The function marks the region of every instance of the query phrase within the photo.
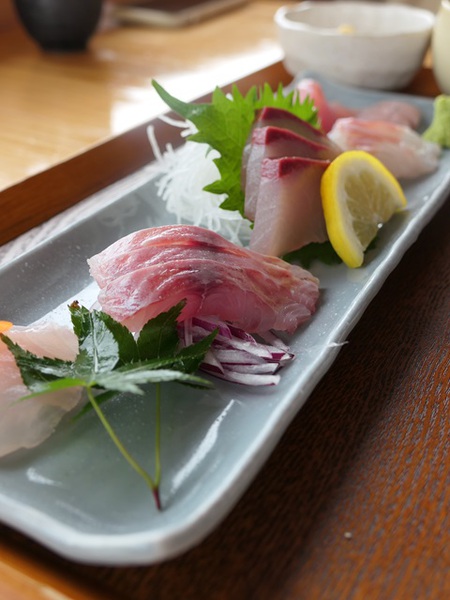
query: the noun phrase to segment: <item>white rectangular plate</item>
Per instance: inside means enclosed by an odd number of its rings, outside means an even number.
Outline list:
[[[382,230],[376,249],[369,253],[364,268],[352,271],[343,266],[314,265],[311,269],[320,279],[322,292],[319,309],[312,321],[291,338],[296,360],[283,371],[280,385],[269,389],[250,389],[217,381],[214,391],[201,392],[174,385],[164,387],[162,446],[163,475],[161,489],[163,512],[156,512],[148,488],[116,452],[93,413],[74,423],[63,424],[52,438],[36,450],[15,454],[0,461],[0,519],[64,556],[82,562],[119,565],[151,563],[172,557],[200,542],[232,508],[274,448],[285,429],[334,360],[342,344],[380,287],[420,232],[444,202],[450,191],[450,152],[445,151],[438,172],[405,186],[409,209],[393,218]],[[0,270],[0,317],[21,324],[32,322],[72,297],[77,297],[90,281],[86,259],[130,231],[173,221],[156,195],[154,180],[149,181]],[[152,399],[122,397],[104,407],[128,448],[151,470],[153,441]],[[327,97],[357,108],[392,95],[356,90],[322,81]],[[425,127],[432,115],[431,100],[407,97],[422,108]]]

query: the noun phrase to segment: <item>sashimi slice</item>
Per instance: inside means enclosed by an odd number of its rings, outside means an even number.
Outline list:
[[[256,215],[250,241],[250,248],[254,251],[275,256],[281,256],[291,251],[298,249],[311,242],[322,242],[328,240],[320,195],[320,180],[330,161],[293,157],[285,157],[280,159],[265,159],[262,164],[261,177]]]
[[[234,256],[241,257],[243,252],[241,247],[231,243],[220,235],[212,236],[211,231],[205,228],[194,226],[182,226],[174,224],[139,230],[121,238],[99,253],[88,260],[91,272],[97,283],[102,288],[115,279],[136,269],[163,264],[168,265],[175,261],[185,259],[189,260],[192,255],[226,261]]]
[[[328,102],[328,101],[319,82],[311,78],[302,78],[295,88],[301,102],[308,98],[313,101],[315,107],[318,113],[321,128],[325,133],[329,132],[337,118],[342,118],[356,115],[354,110],[335,102]]]
[[[311,140],[288,130],[271,126],[261,128],[255,128],[252,135],[251,146],[247,164],[247,172],[245,190],[245,206],[244,213],[247,218],[253,221],[255,216],[261,176],[261,163],[266,158],[281,158],[287,156],[304,157],[318,159],[326,159],[331,160],[338,155],[338,151],[320,142]]]
[[[377,102],[359,110],[348,107],[336,102],[327,99],[320,83],[312,78],[304,78],[299,81],[296,88],[300,101],[304,101],[308,96],[313,102],[318,114],[322,130],[327,133],[331,130],[336,120],[342,118],[354,117],[360,119],[376,121],[386,121],[403,125],[416,129],[420,123],[421,115],[420,109],[412,103],[400,100],[385,100]]]
[[[131,234],[88,260],[92,275],[102,288],[98,300],[104,311],[133,331],[139,331],[148,320],[185,299],[186,305],[181,314],[181,320],[199,316],[219,318],[248,332],[263,332],[273,329],[292,333],[313,314],[319,293],[318,280],[302,268],[287,263],[277,258],[264,256],[233,244],[212,231],[189,225],[177,225],[147,229]],[[133,258],[125,261],[113,258],[125,247]],[[145,247],[153,257],[148,265],[141,250]],[[167,246],[176,250],[171,256],[170,260],[166,260]],[[165,238],[166,246],[160,244],[161,238]],[[140,251],[134,253],[135,245]],[[160,251],[160,261],[156,258]]]
[[[264,107],[260,112],[255,123],[255,127],[262,127],[273,126],[290,130],[299,135],[308,139],[327,146],[333,151],[338,154],[341,150],[324,132],[298,117],[292,113],[286,110],[273,107]]]
[[[409,127],[383,121],[369,121],[353,118],[338,119],[328,135],[345,150],[363,150],[370,153],[376,157],[398,178],[413,178],[428,174],[436,170],[438,166],[441,149],[439,145],[432,142],[425,141],[421,136]]]
[[[76,407],[81,402],[81,390],[76,388],[50,393],[18,402],[20,398],[30,393],[24,384],[14,358],[4,342],[0,340],[0,375],[1,379],[0,402],[0,456],[4,456],[22,448],[31,448],[37,446],[50,436],[64,415]],[[50,323],[24,327],[14,325],[4,334],[23,348],[39,356],[56,357],[66,360],[74,360],[78,350],[78,344],[76,336],[69,328]]]

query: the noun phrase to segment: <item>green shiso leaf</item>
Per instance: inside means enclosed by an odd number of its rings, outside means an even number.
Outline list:
[[[277,107],[286,110],[316,126],[318,122],[317,112],[309,97],[301,103],[294,92],[285,95],[281,85],[274,92],[267,83],[259,90],[255,85],[244,96],[235,85],[228,96],[218,88],[213,91],[211,103],[186,103],[170,95],[160,84],[153,80],[153,86],[160,96],[172,110],[195,125],[197,132],[189,136],[188,140],[207,144],[219,153],[219,157],[214,160],[219,172],[219,179],[206,186],[204,191],[227,196],[221,205],[222,209],[239,211],[244,217],[244,193],[241,186],[241,173],[243,152],[255,120],[257,111],[266,106]]]
[[[317,260],[329,265],[339,264],[342,263],[342,259],[338,255],[329,241],[319,243],[311,243],[297,250],[291,252],[283,256],[284,260],[291,263],[299,263],[304,269],[309,269],[314,261]]]

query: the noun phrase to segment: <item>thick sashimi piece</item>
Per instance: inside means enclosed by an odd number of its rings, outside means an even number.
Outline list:
[[[96,281],[101,288],[105,287],[109,282],[136,269],[143,268],[153,265],[167,264],[182,259],[191,259],[190,250],[203,257],[214,258],[219,261],[226,261],[234,256],[242,257],[242,248],[230,242],[221,236],[212,236],[210,230],[201,227],[183,226],[174,224],[140,230],[121,238],[88,260],[91,272]]]
[[[329,136],[345,150],[363,150],[375,156],[398,178],[413,178],[428,174],[436,170],[438,166],[441,149],[439,145],[432,142],[425,141],[421,136],[409,127],[383,121],[369,121],[353,118],[337,119],[329,135]]]
[[[250,332],[262,332],[273,329],[292,333],[313,314],[318,296],[318,280],[305,270],[274,257],[264,256],[233,244],[214,232],[196,226],[178,225],[152,228],[131,234],[89,260],[92,275],[102,287],[98,299],[104,311],[133,331],[139,331],[148,320],[185,299],[186,305],[181,314],[181,320],[198,316],[215,317]],[[115,260],[116,249],[127,248],[132,258]],[[162,237],[173,252],[169,260],[165,259],[167,247],[160,244]],[[148,264],[141,250],[145,247],[153,257]],[[162,260],[154,259],[159,251]]]
[[[50,436],[64,415],[76,407],[81,402],[81,391],[78,387],[42,395],[18,402],[19,398],[30,393],[24,384],[14,358],[4,342],[0,340],[0,375],[1,379],[0,400],[0,457],[23,448],[31,448],[37,446]],[[50,323],[45,323],[26,327],[14,326],[4,334],[25,349],[39,356],[56,357],[66,360],[74,360],[78,350],[78,342],[76,336],[70,329]]]
[[[248,158],[245,192],[245,208],[244,213],[247,218],[253,221],[255,217],[261,177],[261,163],[266,158],[281,158],[287,156],[304,157],[316,159],[324,159],[331,160],[337,156],[338,152],[328,146],[301,136],[291,131],[276,127],[271,126],[262,128],[255,128],[252,135],[251,146]]]
[[[272,126],[289,130],[312,141],[328,146],[333,151],[338,155],[342,150],[324,133],[319,129],[286,110],[273,107],[264,107],[259,113],[254,127],[263,127]]]
[[[295,157],[285,157],[280,159],[265,159],[262,164],[261,179],[256,216],[250,240],[250,248],[254,251],[275,256],[282,256],[289,252],[300,248],[309,243],[327,241],[327,235],[320,194],[320,181],[329,161]]]

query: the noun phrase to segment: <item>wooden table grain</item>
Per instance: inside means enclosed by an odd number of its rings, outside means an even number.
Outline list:
[[[116,27],[111,16],[111,5],[105,1],[105,16],[86,53],[43,53],[14,18],[12,9],[0,21],[0,135],[2,154],[0,173],[0,209],[9,219],[0,219],[0,243],[4,243],[112,182],[132,172],[153,159],[146,133],[149,122],[167,109],[152,87],[151,82],[154,77],[176,96],[187,101],[208,95],[216,85],[226,88],[228,84],[244,78],[243,86],[251,85],[253,73],[271,65],[283,56],[277,40],[273,20],[274,11],[284,2],[280,0],[250,1],[241,7],[195,25],[175,30],[147,27]],[[11,5],[13,0],[2,0]]]
[[[0,598],[7,600],[81,599],[86,600],[248,600],[423,600],[439,600],[450,597],[450,550],[449,537],[450,477],[449,371],[450,353],[450,242],[448,234],[450,206],[448,201],[418,238],[363,315],[333,365],[289,427],[269,460],[228,517],[202,543],[179,557],[157,565],[119,568],[88,566],[63,559],[5,525],[0,526]],[[138,170],[149,156],[144,130],[155,115],[148,113],[139,126],[81,145],[73,157],[57,158],[54,165],[47,164],[42,172],[9,185],[0,193],[2,242],[9,240],[125,174]],[[269,32],[268,11],[277,3],[257,2],[246,8],[249,18],[260,4],[267,11],[261,36],[272,49],[272,61],[258,60],[252,73],[237,68],[235,79],[242,79],[244,87],[266,78],[272,84],[289,79],[278,59],[274,38]],[[407,91],[432,96],[438,92],[430,68],[423,68]],[[107,30],[94,41],[97,48],[115,45],[113,31]],[[29,203],[39,214],[33,219],[25,210],[8,213],[20,201]],[[139,78],[144,62],[128,55],[130,73]],[[56,193],[43,209],[52,182],[67,191],[68,199]],[[124,148],[130,149],[126,168],[120,167]],[[97,93],[99,82],[92,71],[92,95]],[[146,47],[141,30],[133,43]],[[219,24],[198,26],[211,33]],[[231,83],[223,73],[221,84]],[[120,67],[111,80],[123,73]],[[108,69],[115,70],[112,58]],[[237,41],[233,53],[239,53]]]

